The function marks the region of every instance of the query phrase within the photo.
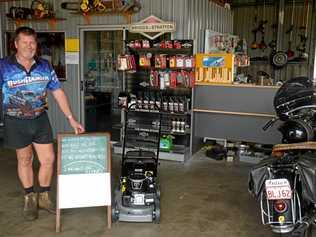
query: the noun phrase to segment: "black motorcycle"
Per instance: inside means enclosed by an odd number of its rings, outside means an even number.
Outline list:
[[[305,77],[297,77],[289,80],[280,87],[275,96],[274,101],[274,105],[277,117],[269,121],[263,128],[265,130],[272,126],[277,120],[282,121],[279,130],[282,135],[282,143],[274,146],[271,157],[263,160],[250,171],[249,178],[249,192],[260,202],[262,223],[270,226],[273,233],[277,236],[308,237],[316,236],[316,232],[313,227],[315,225],[316,215],[316,144],[315,140],[316,130],[316,107],[314,90],[312,81]]]

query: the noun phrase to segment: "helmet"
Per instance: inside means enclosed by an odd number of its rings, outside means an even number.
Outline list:
[[[288,120],[281,125],[279,129],[283,136],[283,143],[297,143],[301,142],[312,141],[314,138],[314,134],[312,126],[308,123],[302,120]]]

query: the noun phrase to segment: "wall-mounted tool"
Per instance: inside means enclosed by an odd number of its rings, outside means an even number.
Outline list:
[[[286,65],[288,61],[288,57],[286,53],[282,51],[280,51],[273,53],[271,56],[271,63],[274,67],[276,69],[280,69]]]
[[[67,10],[74,11],[78,11],[78,10],[80,7],[78,2],[64,2],[62,3],[61,4],[61,8]]]
[[[251,49],[256,49],[258,48],[257,39],[257,35],[258,29],[257,25],[258,15],[257,7],[255,12],[254,19],[254,28],[252,29],[252,33],[254,37],[253,41],[250,46]]]
[[[98,12],[104,12],[107,8],[103,1],[101,0],[94,0],[94,9]]]
[[[40,19],[50,17],[54,17],[54,13],[51,6],[46,2],[42,0],[33,0],[31,4],[31,8],[33,12],[33,16],[38,19]]]
[[[261,40],[259,44],[258,43],[258,48],[264,51],[267,47],[267,45],[265,41],[265,25],[266,25],[268,21],[267,20],[264,20],[260,21],[260,23],[258,27],[258,30],[261,34]]]
[[[273,21],[275,22],[271,25],[272,31],[272,40],[270,41],[268,45],[269,45],[269,46],[272,50],[272,52],[275,52],[277,47],[277,39],[278,23],[278,6],[275,2],[274,7],[274,19]]]
[[[295,0],[293,0],[292,3],[291,20],[291,24],[289,28],[286,32],[289,36],[288,44],[288,48],[286,53],[288,57],[289,60],[291,60],[294,56],[295,53],[294,52],[292,49],[292,39],[294,28],[294,14],[295,4]]]
[[[106,9],[105,3],[101,0],[82,0],[80,4],[80,10],[85,13],[86,13],[93,9],[97,12],[104,12]]]
[[[83,0],[82,2],[81,0],[80,6],[80,10],[85,13],[86,13],[90,11],[93,5],[91,3],[92,1],[87,0]]]
[[[269,43],[269,45],[268,43],[269,47],[273,50],[271,51],[274,51],[276,50],[277,42],[277,24],[272,24],[271,29],[272,27],[272,39]]]
[[[117,12],[132,13],[136,13],[140,11],[141,9],[141,5],[139,1],[140,0],[117,0],[113,1],[109,0],[80,0],[82,1],[72,2],[65,2],[61,3],[61,8],[66,10],[75,11],[80,11],[84,13],[87,13],[91,11],[100,12],[113,12],[113,11]]]
[[[265,19],[265,0],[263,2],[263,15],[262,19],[259,24],[258,29],[258,30],[261,34],[261,40],[258,46],[258,48],[264,51],[267,47],[267,45],[265,41],[265,25],[266,25],[268,21],[266,20]]]
[[[252,48],[250,49],[257,49],[258,47],[257,39],[257,35],[258,29],[256,28],[252,30],[253,35],[254,37],[253,42],[252,42],[250,47]]]
[[[309,15],[310,7],[310,1],[308,0],[304,0],[304,10],[303,15],[302,24],[299,29],[300,31],[299,38],[300,36],[300,41],[298,47],[297,45],[297,49],[300,53],[299,58],[304,60],[308,59],[308,54],[306,51],[307,36],[308,24]]]
[[[33,15],[33,10],[29,8],[21,7],[10,7],[9,11],[10,12],[6,14],[7,17],[16,20],[14,19],[19,19],[24,20],[31,19]]]

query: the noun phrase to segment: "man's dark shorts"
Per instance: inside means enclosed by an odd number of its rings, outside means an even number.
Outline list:
[[[4,142],[6,147],[16,149],[23,148],[33,143],[44,144],[48,144],[53,142],[53,138],[51,126],[46,111],[39,116],[34,119],[20,119],[12,117],[5,116],[4,121]]]

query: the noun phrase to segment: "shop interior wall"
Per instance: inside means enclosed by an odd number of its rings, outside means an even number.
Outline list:
[[[313,52],[314,52],[314,56],[313,58],[314,62],[310,65],[310,71],[313,71],[313,78],[314,84],[316,81],[316,4],[315,2],[314,7],[312,19],[312,36],[311,36]]]
[[[195,39],[195,52],[202,52],[204,48],[204,35],[205,29],[210,29],[221,32],[228,33],[232,33],[233,29],[233,15],[232,11],[223,8],[207,0],[141,0],[142,8],[140,12],[132,16],[132,22],[137,22],[153,14],[166,21],[175,21],[177,30],[174,35],[174,38],[183,39]],[[61,9],[60,4],[63,1],[55,0],[50,1],[53,6],[57,17],[65,18],[65,21],[57,21],[55,29],[52,29],[46,21],[30,21],[25,24],[39,31],[62,31],[66,33],[66,38],[79,38],[79,26],[87,26],[87,23],[82,15],[76,14],[72,14],[68,11]],[[68,96],[70,103],[75,115],[79,118],[80,112],[79,69],[79,65],[67,65],[66,70],[66,75],[67,81],[62,83],[63,88]],[[59,111],[55,103],[51,103],[52,98],[49,98],[49,114],[55,135],[59,132],[69,131],[70,127],[63,115]],[[16,27],[15,23],[4,16],[12,6],[30,7],[32,1],[11,1],[0,3],[0,15],[3,20],[2,25],[3,32],[8,31],[14,31]],[[126,18],[120,15],[96,15],[91,17],[90,25],[118,25],[127,24]]]
[[[246,40],[248,44],[248,52],[251,57],[258,57],[271,54],[271,49],[269,48],[264,51],[258,49],[254,50],[250,49],[250,44],[253,42],[254,38],[252,31],[255,28],[254,19],[257,9],[258,15],[258,22],[264,18],[268,21],[265,28],[265,40],[267,44],[273,39],[273,35],[272,24],[277,23],[276,12],[276,6],[271,5],[265,6],[265,11],[262,3],[259,7],[254,6],[238,7],[233,9],[234,13],[234,34],[238,35]],[[312,77],[314,61],[315,43],[315,34],[311,32],[315,31],[315,20],[315,5],[313,10],[312,6],[311,6],[308,17],[308,33],[307,50],[309,53],[309,62],[307,63],[287,64],[287,66],[281,70],[281,79],[284,80],[297,76],[308,76]],[[296,1],[294,13],[294,26],[292,48],[294,50],[299,43],[299,28],[302,24],[304,12],[303,4]],[[273,77],[274,73],[273,68],[267,63],[253,62],[248,69],[248,73],[255,76],[257,71],[265,71]],[[284,32],[288,30],[291,24],[292,3],[287,1],[286,2],[284,16],[284,27],[283,25]],[[289,34],[283,34],[281,41],[280,50],[285,51],[288,49],[288,44]],[[257,42],[260,42],[261,38],[261,34],[257,33]],[[279,1],[273,1],[276,3]]]

